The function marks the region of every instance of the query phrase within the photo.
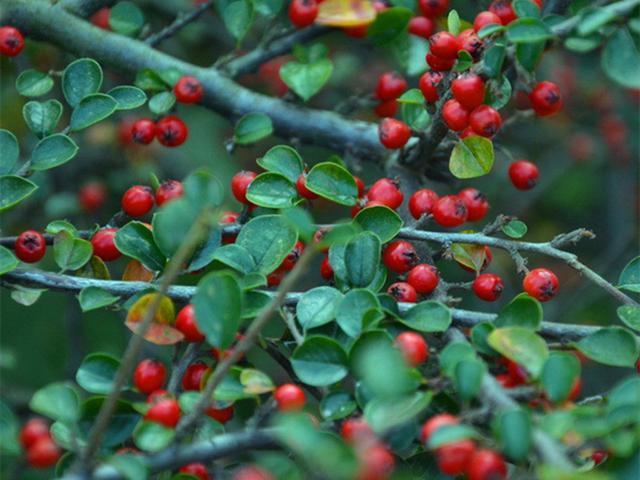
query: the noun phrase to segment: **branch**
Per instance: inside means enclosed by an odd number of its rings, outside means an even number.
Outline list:
[[[207,10],[213,5],[214,0],[210,0],[198,5],[187,14],[179,13],[173,22],[158,33],[151,35],[145,40],[145,43],[151,46],[155,46],[164,40],[176,34],[181,29],[190,23],[196,20]]]

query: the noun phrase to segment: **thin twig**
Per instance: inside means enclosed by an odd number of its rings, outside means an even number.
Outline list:
[[[155,46],[164,40],[173,36],[188,24],[196,20],[207,10],[213,5],[214,0],[209,0],[196,6],[189,13],[183,14],[179,14],[173,22],[162,30],[148,37],[145,41],[145,43],[151,46]]]

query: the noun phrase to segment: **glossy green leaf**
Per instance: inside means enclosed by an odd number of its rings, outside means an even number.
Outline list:
[[[490,78],[495,78],[500,75],[506,55],[506,49],[504,45],[496,44],[486,50],[482,63],[482,72]]]
[[[512,238],[517,238],[515,239],[521,238],[527,233],[528,229],[527,225],[523,222],[518,220],[511,220],[506,224],[501,227],[502,232],[508,236]]]
[[[533,43],[548,40],[554,36],[550,28],[543,22],[539,19],[533,18],[521,18],[512,22],[507,26],[506,35],[507,39],[513,43]]]
[[[141,106],[146,102],[147,98],[146,94],[139,88],[132,86],[124,85],[126,86],[118,86],[112,89],[108,93],[108,95],[115,99],[118,105],[117,110],[127,110],[134,109]]]
[[[365,289],[351,289],[339,303],[336,312],[336,320],[341,329],[349,336],[355,338],[359,336],[363,328],[363,321],[366,313],[371,310],[380,309],[379,299],[369,290]]]
[[[462,424],[457,425],[444,425],[434,431],[430,436],[427,445],[427,449],[434,450],[442,446],[460,441],[466,439],[476,439],[480,438],[479,434],[470,426]]]
[[[359,211],[354,220],[363,230],[371,231],[377,235],[382,243],[388,242],[394,238],[400,230],[403,224],[402,220],[398,214],[393,210],[385,206],[370,206]]]
[[[63,108],[62,104],[56,100],[48,100],[44,102],[31,101],[25,104],[23,108],[23,117],[30,130],[40,137],[47,135],[55,129],[59,121],[62,114]]]
[[[494,323],[498,327],[521,327],[536,330],[539,328],[543,318],[543,313],[542,306],[539,301],[531,297],[525,293],[521,293],[514,298],[511,302],[501,309]]]
[[[284,145],[277,145],[268,150],[263,157],[259,157],[257,160],[258,165],[268,171],[274,172],[283,175],[293,183],[297,181],[298,177],[303,173],[304,165],[302,159],[299,154],[294,148]]]
[[[78,420],[80,415],[80,400],[76,389],[67,383],[61,382],[50,384],[40,389],[34,394],[29,403],[29,406],[31,410],[46,417],[64,422],[74,422]]]
[[[156,94],[150,98],[148,105],[150,111],[154,114],[159,116],[167,114],[174,106],[176,102],[176,98],[173,92],[168,91],[164,91]]]
[[[116,246],[120,252],[127,256],[135,259],[139,261],[148,269],[152,271],[159,271],[163,270],[166,263],[166,258],[155,242],[152,231],[141,222],[131,221],[117,231],[114,241]]]
[[[545,47],[546,41],[538,41],[540,42],[526,43],[520,43],[516,45],[516,58],[519,64],[527,71],[532,72],[536,69],[542,57]]]
[[[0,246],[0,275],[7,273],[16,268],[20,263],[12,251],[7,248],[3,246]]]
[[[246,248],[252,255],[256,263],[257,271],[266,275],[270,273],[278,267],[293,248],[297,240],[297,233],[283,217],[276,215],[263,215],[253,219],[243,226],[237,238],[236,243]]]
[[[61,134],[55,134],[44,138],[36,145],[32,153],[31,164],[31,168],[37,171],[50,169],[61,165],[72,159],[77,153],[79,148],[75,142],[68,136]]]
[[[321,286],[306,291],[301,297],[296,306],[296,312],[299,323],[306,330],[318,327],[328,323],[335,319],[338,304],[343,299],[343,294],[334,288],[326,286]]]
[[[119,300],[119,297],[113,295],[100,287],[90,286],[82,289],[80,292],[78,297],[81,309],[84,312],[101,308],[112,304]]]
[[[328,337],[322,336],[312,336],[305,339],[305,341],[294,350],[291,359],[291,365],[297,377],[303,382],[309,385],[318,386],[328,386],[341,380],[348,374],[347,365],[347,355],[340,345],[334,340]]]
[[[252,24],[254,16],[254,4],[249,0],[222,0],[216,3],[219,9],[224,23],[230,33],[237,41],[241,41],[248,32]]]
[[[74,109],[71,115],[70,125],[71,131],[78,131],[89,127],[107,118],[117,110],[118,102],[107,94],[90,94],[82,99],[78,105]]]
[[[635,306],[631,305],[626,305],[618,307],[617,312],[618,316],[626,325],[635,330],[640,331],[640,307]]]
[[[140,32],[145,23],[145,19],[144,14],[140,8],[134,3],[129,1],[121,1],[111,8],[109,16],[109,25],[113,31],[122,35],[134,37]]]
[[[640,52],[627,28],[621,27],[609,38],[602,52],[601,61],[602,67],[607,76],[612,80],[626,88],[640,88]]]
[[[114,468],[127,480],[145,480],[150,476],[145,462],[139,455],[128,453],[121,453],[114,455],[105,462],[109,465]],[[99,466],[96,471],[96,475],[99,476]]]
[[[330,78],[333,71],[333,63],[327,58],[322,58],[311,63],[300,63],[295,61],[291,61],[282,66],[279,71],[281,78],[286,85],[301,98],[306,101],[318,93]]]
[[[150,69],[144,69],[136,73],[136,77],[134,82],[135,86],[143,90],[156,92],[166,90],[171,87],[162,77],[157,71]]]
[[[16,80],[15,86],[19,94],[28,97],[35,97],[43,95],[49,92],[53,88],[54,82],[52,77],[46,73],[31,69],[29,69],[20,73]]]
[[[3,193],[0,196],[0,211],[6,210],[16,205],[31,195],[38,187],[32,182],[22,177],[11,175],[0,176],[0,191]]]
[[[484,103],[491,106],[496,109],[499,110],[506,106],[512,97],[512,86],[507,76],[503,75],[487,83],[487,85]]]
[[[376,45],[386,45],[391,43],[404,33],[406,32],[408,24],[413,14],[411,10],[401,7],[392,7],[378,13],[373,23],[367,28],[367,38]]]
[[[55,262],[62,270],[77,270],[87,263],[91,259],[93,252],[91,242],[79,238],[75,238],[66,231],[61,231],[55,236],[53,249]]]
[[[188,272],[195,272],[202,269],[211,263],[214,259],[216,253],[221,244],[222,234],[220,227],[215,227],[211,229],[205,242],[198,249],[189,262]]]
[[[382,398],[375,398],[366,404],[364,411],[364,416],[368,424],[376,433],[381,434],[387,433],[393,428],[415,420],[421,413],[425,411],[431,401],[432,395],[430,392],[418,391],[405,396],[390,399]]]
[[[423,129],[427,127],[430,121],[429,115],[425,108],[425,100],[420,90],[418,89],[410,89],[401,95],[398,99],[401,119],[410,126],[415,129]]]
[[[618,280],[618,288],[638,293],[640,293],[640,256],[633,258],[630,262],[629,261],[622,271]]]
[[[500,24],[489,24],[480,29],[477,34],[480,39],[483,39],[487,37],[496,33],[505,31],[507,28]]]
[[[493,356],[497,355],[497,353],[487,342],[487,337],[495,328],[493,324],[488,322],[480,322],[474,326],[471,330],[471,338],[473,345],[477,351],[486,355]]]
[[[528,17],[535,18],[539,18],[541,13],[540,8],[531,0],[514,0],[512,3],[512,7],[516,14],[520,18],[524,18]]]
[[[144,421],[139,423],[133,434],[133,441],[137,448],[143,451],[150,452],[155,452],[165,449],[171,442],[175,435],[175,430],[164,426],[158,423]]]
[[[271,118],[266,114],[258,112],[253,112],[243,115],[235,126],[234,137],[235,144],[246,145],[254,143],[262,139],[267,137],[273,133],[273,124]]]
[[[224,264],[243,274],[247,274],[256,270],[256,264],[253,258],[247,249],[234,243],[223,246],[215,250],[213,259]]]
[[[335,421],[347,417],[353,413],[357,409],[357,404],[351,395],[345,392],[338,391],[327,394],[322,400],[319,406],[319,411],[324,420]]]
[[[618,16],[614,8],[603,7],[599,7],[586,9],[580,13],[582,13],[580,20],[576,26],[576,32],[583,37],[596,32],[608,23],[615,19]]]
[[[295,185],[286,177],[278,173],[266,172],[259,175],[252,181],[247,190],[247,199],[252,203],[261,207],[278,209],[279,208],[287,208],[293,206],[298,198],[298,193]]]
[[[474,135],[466,138],[458,142],[453,149],[450,157],[449,168],[452,174],[458,178],[464,179],[477,177],[485,175],[490,172],[494,161],[494,155],[493,144],[489,139],[479,136]]]
[[[353,176],[343,167],[331,162],[323,162],[314,166],[306,177],[306,185],[308,189],[320,196],[339,204],[349,206],[355,205],[358,193],[357,187]]]
[[[76,374],[76,382],[87,392],[99,394],[108,394],[111,390],[113,386],[113,381],[120,364],[119,360],[112,356],[101,353],[93,353],[85,357]]]
[[[350,285],[357,287],[365,287],[372,282],[377,272],[380,261],[380,255],[381,243],[376,234],[369,232],[362,232],[349,241],[345,247],[345,257],[346,278]]]
[[[191,173],[183,182],[184,188],[184,198],[190,202],[193,208],[197,211],[205,207],[216,207],[222,204],[224,197],[224,188],[221,183],[212,172],[205,168],[201,168]]]
[[[519,408],[506,410],[500,413],[497,419],[497,428],[498,436],[500,440],[501,450],[509,460],[517,462],[523,461],[528,457],[532,444],[532,428],[530,415],[526,410]]]
[[[6,404],[4,401],[0,400],[0,453],[4,455],[19,456],[22,451],[19,441],[19,434],[20,424],[18,418]]]
[[[539,376],[549,354],[546,342],[532,330],[528,328],[518,327],[508,327],[495,329],[488,337],[488,341],[489,345],[504,356],[522,366],[535,377]]]
[[[440,353],[440,355],[438,359],[442,370],[447,376],[453,378],[455,374],[456,368],[458,363],[465,360],[473,361],[477,360],[477,356],[472,346],[465,342],[454,342],[448,344]]]
[[[153,215],[152,224],[153,237],[159,249],[163,252],[165,256],[170,257],[177,251],[182,241],[182,235],[178,235],[177,232],[187,232],[192,225],[197,221],[198,212],[189,201],[187,198],[182,197],[171,201],[164,205],[158,212]]]
[[[79,105],[82,99],[99,91],[102,84],[103,78],[102,70],[100,66],[95,60],[88,58],[81,58],[69,64],[64,70],[62,80],[62,89],[66,100],[71,107],[75,107]]]
[[[589,358],[599,363],[607,365],[622,367],[633,367],[640,353],[638,343],[635,336],[626,329],[619,327],[605,327],[577,342],[576,347]]]
[[[575,354],[564,352],[551,352],[543,368],[540,379],[543,387],[549,399],[554,402],[560,402],[566,399],[573,387],[575,380],[580,376],[580,363]]]
[[[467,401],[477,396],[480,391],[483,378],[487,370],[485,365],[481,361],[474,359],[464,359],[456,364],[453,378],[456,391],[463,400]]]
[[[400,321],[412,329],[423,332],[445,332],[452,322],[452,315],[450,309],[442,303],[431,300],[423,301],[414,306],[403,315]]]
[[[0,175],[4,175],[13,172],[18,162],[19,156],[19,146],[16,138],[14,134],[8,130],[0,129],[0,150],[2,154],[0,157]],[[2,203],[0,200],[0,206]]]
[[[461,30],[461,24],[459,15],[457,11],[454,9],[449,12],[447,19],[447,30],[453,35],[457,37]]]

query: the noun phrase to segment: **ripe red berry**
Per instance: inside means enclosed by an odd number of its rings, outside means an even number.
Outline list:
[[[240,216],[237,212],[228,211],[224,212],[220,220],[220,224],[224,225],[237,223]],[[223,234],[222,241],[223,244],[227,244],[234,243],[238,235]]]
[[[46,241],[42,234],[34,230],[28,230],[21,233],[17,238],[15,242],[15,253],[18,259],[26,263],[35,263],[44,257],[46,250]]]
[[[96,181],[85,183],[80,189],[78,197],[81,207],[87,212],[94,212],[100,209],[104,204],[107,198],[107,191],[103,183]]]
[[[367,193],[367,198],[369,203],[374,202],[384,205],[392,209],[397,209],[403,203],[404,195],[398,187],[398,182],[387,178],[382,178],[374,183],[369,189]],[[368,204],[367,206],[373,206]]]
[[[363,183],[362,179],[357,176],[354,175],[353,177],[357,187],[358,192],[358,196],[359,198],[363,196],[365,188],[364,181]]]
[[[175,326],[184,336],[186,341],[191,342],[201,342],[205,340],[205,337],[199,329],[196,321],[194,308],[192,304],[188,304],[180,310],[176,318]]]
[[[48,423],[43,418],[32,418],[24,424],[20,431],[19,437],[20,443],[24,449],[28,449],[40,439],[43,438],[48,438],[50,435]]]
[[[424,423],[421,432],[421,439],[423,443],[427,443],[430,437],[435,431],[444,426],[449,425],[457,425],[459,422],[458,418],[449,414],[445,413],[443,414],[439,414],[432,417]]]
[[[206,373],[209,368],[205,363],[197,362],[193,363],[187,367],[181,381],[182,386],[185,391],[201,391],[202,381]]]
[[[234,196],[240,203],[249,204],[248,200],[246,198],[247,189],[255,177],[256,179],[257,173],[250,171],[240,171],[232,177],[231,186],[232,192]]]
[[[436,457],[439,470],[446,475],[455,476],[463,474],[468,468],[472,456],[475,451],[475,445],[472,440],[466,439],[443,445],[436,450]]]
[[[318,2],[315,0],[294,0],[290,3],[288,12],[290,20],[296,27],[301,28],[311,25],[315,20],[319,11]]]
[[[393,455],[386,446],[378,442],[366,447],[360,454],[360,464],[355,476],[355,480],[385,480],[389,479],[395,467],[395,459]]]
[[[285,258],[279,268],[281,270],[289,271],[293,269],[298,261],[304,250],[304,245],[301,241],[297,241],[292,250]]]
[[[444,60],[453,60],[457,59],[460,47],[460,43],[457,37],[446,31],[441,31],[431,36],[429,40],[429,50],[431,54]]]
[[[454,131],[463,131],[469,124],[469,111],[465,108],[455,99],[451,99],[446,101],[442,108],[442,118],[449,128]]]
[[[417,299],[417,293],[414,287],[408,283],[404,282],[397,282],[389,285],[387,292],[398,302],[415,303]]]
[[[507,475],[507,466],[502,456],[493,450],[485,449],[477,449],[472,456],[468,464],[467,475],[469,480],[499,480],[506,479]]]
[[[396,99],[407,89],[407,82],[398,72],[393,71],[391,72],[386,72],[379,77],[375,92],[375,96],[380,100],[385,101]]]
[[[433,190],[427,189],[419,189],[410,196],[408,207],[411,214],[415,219],[419,219],[426,214],[430,214],[436,201],[437,201],[439,197]]]
[[[407,275],[407,281],[419,294],[429,294],[435,290],[439,282],[439,278],[437,270],[435,266],[427,264],[419,264],[412,268]]]
[[[504,288],[502,280],[498,275],[488,273],[479,275],[474,281],[472,287],[475,294],[481,299],[488,301],[494,301],[499,298]]]
[[[511,5],[511,0],[494,0],[489,7],[489,11],[493,13],[499,17],[503,25],[506,25],[517,19],[517,16]]]
[[[436,222],[440,225],[446,227],[455,227],[463,224],[467,219],[468,212],[464,202],[457,196],[449,195],[440,198],[435,204],[432,210],[432,213]]]
[[[178,402],[172,398],[161,398],[149,409],[144,417],[144,420],[159,423],[169,428],[174,428],[177,424],[180,418],[180,408]]]
[[[302,389],[296,385],[292,384],[284,384],[277,388],[274,393],[274,398],[280,411],[297,411],[302,410],[305,404],[305,395]]]
[[[146,145],[152,142],[156,135],[156,125],[154,121],[150,119],[143,118],[135,121],[131,128],[131,136],[134,142]]]
[[[467,29],[458,34],[458,39],[460,43],[460,49],[464,50],[470,54],[474,62],[480,61],[484,48],[484,43],[476,34],[473,29]]]
[[[206,409],[205,414],[222,424],[226,423],[233,418],[234,412],[234,405],[230,405],[224,408],[220,408],[210,407]]]
[[[340,432],[343,439],[348,443],[357,443],[362,440],[374,437],[374,432],[363,417],[353,417],[343,421]]]
[[[210,480],[211,478],[208,473],[206,466],[202,463],[190,463],[180,468],[179,472],[195,477],[200,480]]]
[[[274,287],[280,285],[281,282],[286,272],[282,270],[277,270],[267,275],[267,285],[270,287]]]
[[[472,73],[466,73],[461,75],[453,81],[451,87],[453,96],[462,106],[468,110],[472,110],[483,103],[485,95],[485,84],[479,75]]]
[[[443,73],[436,71],[428,71],[422,75],[419,81],[419,87],[426,101],[430,103],[435,103],[439,98],[439,94],[437,89],[439,85],[443,78]]]
[[[163,205],[169,201],[180,197],[184,194],[184,190],[183,185],[180,181],[174,180],[167,180],[160,185],[156,191],[155,198],[156,202],[159,207]]]
[[[499,130],[502,124],[502,119],[500,113],[492,107],[487,105],[481,105],[472,111],[469,116],[469,124],[472,130],[478,135],[489,138],[495,135]]]
[[[404,273],[408,271],[418,263],[419,259],[416,251],[412,244],[406,241],[401,240],[397,240],[388,244],[384,250],[383,255],[383,261],[387,268],[397,273]]]
[[[582,381],[580,377],[577,377],[575,380],[569,393],[566,400],[569,402],[572,402],[576,400],[580,394],[582,389]]]
[[[429,52],[426,56],[426,61],[430,68],[434,71],[440,72],[443,71],[447,71],[451,69],[455,63],[455,59],[444,59]]]
[[[28,449],[26,458],[29,465],[35,468],[47,468],[56,464],[61,455],[60,449],[56,444],[51,437],[43,437],[39,439]]]
[[[476,189],[472,188],[466,188],[459,192],[458,196],[462,199],[467,209],[467,221],[475,221],[483,219],[486,215],[489,209],[489,204],[485,195]]]
[[[95,12],[90,18],[91,23],[99,28],[109,31],[111,31],[109,20],[110,14],[111,9],[108,7],[104,7]]]
[[[166,367],[160,362],[153,359],[145,359],[138,364],[134,372],[134,383],[137,389],[141,392],[148,395],[157,390],[161,389],[165,382],[166,378]]]
[[[403,332],[396,337],[395,341],[408,364],[413,367],[416,367],[427,361],[429,355],[427,343],[421,335],[414,332]]]
[[[117,228],[107,228],[100,230],[94,234],[91,240],[94,255],[97,256],[106,262],[117,260],[122,254],[117,248],[114,241],[115,236],[118,230]]]
[[[149,187],[141,185],[134,185],[127,190],[122,197],[121,204],[122,210],[128,215],[132,217],[140,217],[145,215],[153,208],[154,202],[154,196],[151,189]]]
[[[507,360],[506,363],[508,375],[511,381],[511,387],[526,384],[529,380],[529,375],[526,369],[518,363],[511,360]]]
[[[178,102],[187,104],[191,104],[199,102],[203,95],[203,87],[201,83],[197,78],[189,76],[184,76],[174,85],[174,94]]]
[[[18,55],[24,49],[24,38],[19,30],[10,26],[2,26],[0,29],[0,54],[11,57]]]
[[[479,32],[482,28],[486,26],[495,24],[500,25],[502,24],[500,17],[494,13],[490,11],[482,11],[476,15],[473,26],[475,32]]]
[[[509,167],[508,173],[512,183],[517,189],[524,190],[528,190],[534,187],[537,183],[539,175],[539,171],[537,166],[531,162],[524,160],[519,160],[512,163]]]
[[[408,28],[409,33],[423,38],[428,39],[432,34],[436,26],[435,22],[431,18],[423,16],[415,16],[410,20]]]
[[[298,178],[296,184],[297,190],[300,195],[305,198],[310,200],[317,199],[318,195],[311,191],[306,187],[306,178],[304,174],[301,174]]]
[[[402,121],[391,118],[384,118],[379,126],[379,137],[381,142],[386,148],[393,149],[402,148],[408,141],[411,135],[411,131],[408,125]]]
[[[591,458],[596,466],[602,463],[607,457],[607,451],[605,450],[596,450],[592,453]]]
[[[385,101],[380,103],[375,107],[374,112],[378,117],[383,118],[388,117],[392,117],[396,114],[398,106],[398,102],[395,98],[391,100]]]
[[[525,277],[523,283],[524,290],[531,296],[542,302],[545,302],[552,299],[557,293],[559,289],[559,281],[555,274],[551,271],[545,268],[538,268],[529,272]]]
[[[321,264],[320,269],[320,273],[323,278],[328,281],[332,279],[334,274],[334,272],[329,261],[329,257],[325,256]]]
[[[561,94],[559,88],[555,83],[547,81],[542,81],[535,86],[529,95],[531,106],[538,116],[549,116],[555,114],[561,109],[563,104]]]
[[[184,143],[188,136],[188,129],[185,123],[177,116],[170,115],[164,117],[156,123],[156,134],[159,142],[166,147],[175,147]]]
[[[423,14],[428,17],[433,18],[437,17],[445,13],[448,8],[449,0],[419,0],[419,7]]]

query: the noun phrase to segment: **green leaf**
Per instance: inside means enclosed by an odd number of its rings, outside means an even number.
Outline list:
[[[319,411],[324,420],[335,421],[347,417],[353,413],[357,409],[357,404],[350,394],[344,392],[339,391],[330,393],[323,398],[319,406]]]
[[[22,72],[17,78],[15,84],[18,93],[27,97],[35,97],[43,95],[49,92],[53,88],[54,82],[52,77],[45,73],[33,69],[29,69]]]
[[[403,121],[415,129],[422,129],[427,127],[430,121],[429,115],[425,108],[425,100],[422,92],[418,89],[410,89],[401,95],[397,100],[400,106],[400,114]]]
[[[501,230],[508,236],[512,238],[517,238],[515,239],[521,238],[527,233],[528,229],[527,225],[523,222],[518,220],[511,220],[506,224],[501,227]]]
[[[510,82],[506,76],[502,75],[501,77],[489,82],[486,91],[485,99],[484,103],[498,110],[507,105],[512,96],[512,87]]]
[[[455,343],[450,343],[440,352],[439,361],[442,371],[449,377],[453,378],[455,374],[457,364],[462,361],[467,360],[477,360],[476,354],[472,346],[465,342],[453,342]]]
[[[349,336],[355,338],[359,336],[362,331],[364,318],[368,311],[373,310],[380,309],[380,304],[378,299],[370,290],[364,289],[351,289],[339,303],[336,312],[336,320],[341,329]]]
[[[536,330],[539,328],[543,318],[543,312],[542,307],[539,301],[524,293],[518,295],[500,311],[494,323],[498,327],[521,327]]]
[[[158,423],[144,421],[139,423],[133,434],[133,439],[134,443],[140,450],[150,452],[155,452],[165,449],[171,442],[175,435],[175,431]]]
[[[234,244],[225,245],[217,249],[214,254],[214,260],[218,261],[226,265],[243,274],[247,274],[255,271],[256,265],[254,260],[248,250],[240,245]]]
[[[482,381],[487,370],[485,364],[478,360],[474,359],[463,359],[456,364],[453,377],[455,388],[461,398],[465,401],[471,400],[480,392]]]
[[[149,476],[148,469],[143,459],[141,459],[139,455],[127,453],[123,454],[121,453],[114,455],[107,460],[106,463],[117,470],[126,480],[146,480]]]
[[[80,416],[80,400],[77,391],[70,384],[63,382],[49,384],[37,391],[30,400],[29,405],[30,409],[37,413],[49,418],[63,422],[71,423],[77,421]]]
[[[47,135],[54,130],[62,114],[63,108],[62,104],[56,100],[48,100],[44,102],[31,101],[25,104],[23,108],[23,117],[30,130],[40,137]]]
[[[0,275],[7,273],[16,268],[20,263],[12,251],[7,248],[3,246],[0,246]]]
[[[6,210],[16,205],[31,195],[38,187],[31,181],[21,177],[12,175],[4,175],[0,177],[0,191],[3,193],[0,196],[0,211]]]
[[[45,229],[46,233],[53,235],[57,234],[61,231],[66,231],[73,236],[77,236],[78,232],[77,228],[71,223],[65,220],[55,220],[50,222]]]
[[[374,44],[379,46],[389,44],[393,42],[406,31],[410,20],[413,15],[412,11],[406,8],[400,7],[392,7],[378,13],[373,23],[370,24],[367,30],[367,38]]]
[[[119,359],[103,353],[94,353],[85,357],[76,374],[76,382],[87,392],[99,394],[108,394],[113,387],[113,381],[120,365]]]
[[[568,50],[579,53],[587,53],[592,51],[601,46],[603,40],[601,36],[597,35],[593,35],[588,37],[568,37],[564,42],[564,47]]]
[[[153,234],[149,228],[141,222],[131,221],[118,230],[114,239],[115,244],[118,250],[125,255],[139,261],[148,269],[152,271],[159,271],[163,270],[166,263],[166,258],[155,242]]]
[[[480,39],[483,39],[487,37],[496,33],[505,31],[507,28],[500,24],[490,24],[483,27],[477,34]]]
[[[214,260],[216,252],[220,246],[222,237],[222,233],[220,227],[213,227],[211,230],[206,240],[194,254],[189,263],[188,272],[195,272],[202,269],[208,265]]]
[[[640,332],[640,307],[635,306],[631,305],[623,305],[625,306],[620,306],[617,310],[618,317],[628,326]]]
[[[427,300],[419,303],[406,312],[399,320],[412,329],[423,332],[442,332],[447,330],[451,323],[452,317],[450,309],[442,303],[431,300]]]
[[[495,78],[500,75],[506,54],[506,49],[504,45],[499,44],[495,44],[485,52],[482,62],[483,67],[482,70],[485,75],[490,78]]]
[[[278,173],[288,178],[292,183],[296,182],[299,176],[303,173],[304,167],[303,161],[299,154],[294,148],[284,145],[277,145],[268,150],[264,156],[257,159],[258,165],[268,171]]]
[[[516,44],[516,57],[519,64],[527,71],[532,72],[535,70],[539,63],[545,48],[546,41],[538,41],[540,42]]]
[[[137,72],[136,77],[134,82],[135,86],[143,90],[150,91],[162,91],[172,86],[165,82],[165,80],[161,77],[159,73],[151,69],[145,69]]]
[[[256,262],[257,271],[266,275],[270,273],[278,267],[293,248],[297,240],[297,233],[283,217],[276,215],[262,215],[251,220],[243,226],[237,238],[236,243],[244,247],[249,251]]]
[[[62,87],[63,93],[67,102],[71,107],[75,107],[79,105],[82,99],[89,95],[99,91],[103,80],[103,75],[101,67],[95,60],[88,58],[82,58],[71,63],[64,69],[62,80]]]
[[[359,224],[362,229],[368,231],[375,233],[379,238],[382,243],[386,243],[392,240],[399,232],[403,224],[403,222],[399,215],[393,210],[385,206],[378,205],[365,208],[359,211],[354,220],[355,223]]]
[[[457,11],[454,9],[449,12],[447,19],[447,30],[453,35],[457,37],[461,30],[461,24],[459,15]]]
[[[347,355],[340,345],[336,341],[331,338],[323,336],[312,336],[305,339],[305,341],[295,349],[291,357],[291,365],[297,377],[305,384],[316,386],[325,386],[333,384],[343,379],[348,374],[347,365]]]
[[[416,419],[421,413],[425,411],[431,401],[432,396],[431,392],[417,391],[405,396],[390,399],[382,398],[375,398],[368,402],[364,409],[364,416],[367,422],[376,433],[381,434],[387,433],[394,427],[400,426]]]
[[[337,307],[344,295],[334,288],[326,286],[321,286],[306,291],[301,297],[296,306],[296,312],[299,324],[306,330],[318,327],[328,323],[335,319]]]
[[[161,116],[166,114],[172,109],[176,102],[176,98],[173,92],[168,91],[164,91],[156,94],[149,100],[148,106],[150,111],[155,115]]]
[[[380,255],[381,243],[376,234],[369,232],[362,232],[349,241],[345,248],[345,263],[347,279],[350,285],[358,287],[365,287],[372,282],[377,272],[380,261]]]
[[[0,400],[0,453],[6,455],[17,456],[21,454],[22,450],[18,440],[19,436],[19,421],[17,417],[5,403],[4,401]]]
[[[139,88],[132,86],[119,86],[110,90],[107,94],[116,100],[118,105],[116,110],[127,110],[134,109],[141,106],[146,102],[147,98],[146,94]]]
[[[15,135],[11,132],[4,129],[0,129],[0,150],[2,154],[0,157],[0,175],[11,173],[14,169],[19,159],[19,146]],[[0,199],[0,205],[3,203]],[[4,189],[3,194],[4,196]]]
[[[602,364],[621,367],[633,367],[640,353],[637,341],[634,335],[626,329],[619,327],[605,327],[577,342],[575,346],[590,359]]]
[[[93,252],[91,242],[79,238],[75,238],[66,231],[61,231],[55,236],[54,243],[54,258],[57,265],[64,270],[77,270],[87,263],[91,259]]]
[[[539,7],[531,0],[513,0],[512,5],[513,9],[518,17],[523,18],[529,17],[532,18],[539,18],[541,13]]]
[[[253,21],[254,15],[254,9],[253,2],[249,0],[224,0],[217,3],[218,7],[221,12],[221,16],[226,27],[231,34],[238,42],[242,40],[249,30]]]
[[[613,20],[618,16],[614,8],[609,8],[605,7],[599,7],[586,9],[582,13],[581,18],[576,27],[576,32],[582,37],[592,34],[601,29],[605,25]]]
[[[228,272],[212,272],[204,277],[199,283],[195,294],[192,300],[199,328],[206,337],[207,341],[219,349],[225,349],[233,343],[238,330],[242,305],[242,291],[235,277]]]
[[[553,34],[550,28],[543,22],[539,19],[535,18],[521,18],[510,23],[507,27],[506,35],[507,39],[513,43],[534,43],[547,40],[553,38]]]
[[[619,27],[616,31],[608,40],[602,52],[601,63],[603,70],[610,79],[627,88],[640,88],[640,52],[627,28]]]
[[[118,102],[108,95],[99,93],[89,95],[82,99],[78,105],[74,109],[71,115],[70,126],[71,131],[79,131],[97,123],[107,118],[117,110]]]
[[[298,197],[298,193],[295,185],[286,177],[278,173],[266,172],[257,176],[248,187],[246,197],[252,203],[261,207],[278,209],[279,208],[287,208],[294,205]]]
[[[544,365],[540,379],[543,387],[549,399],[553,402],[560,402],[566,399],[573,387],[575,380],[580,376],[580,363],[578,359],[574,354],[565,352],[552,352]]]
[[[492,332],[495,328],[492,323],[486,322],[480,322],[474,326],[471,330],[471,339],[474,346],[477,351],[485,354],[491,356],[497,355],[496,351],[488,345],[487,340],[488,335]]]
[[[509,460],[517,462],[524,461],[528,456],[532,443],[532,428],[530,415],[526,410],[519,408],[504,411],[500,413],[497,419],[497,430],[500,441],[501,449]]]
[[[323,58],[311,63],[302,63],[291,61],[282,66],[279,71],[280,76],[284,83],[295,93],[306,102],[308,100],[320,91],[330,78],[333,70],[333,65],[330,59]]]
[[[458,178],[463,179],[473,178],[485,175],[491,171],[494,160],[494,153],[492,141],[484,137],[474,135],[459,141],[453,149],[450,157],[449,166],[451,173]]]
[[[431,450],[435,450],[439,447],[466,439],[476,439],[480,437],[476,430],[469,426],[461,424],[459,425],[444,425],[434,431],[430,436],[426,447]]]
[[[55,134],[44,138],[36,145],[32,153],[31,164],[32,169],[38,171],[54,168],[67,162],[73,158],[78,152],[78,145],[69,137],[62,134]]]
[[[113,31],[122,35],[134,37],[140,32],[145,23],[145,19],[144,14],[140,8],[132,2],[128,1],[121,1],[111,8],[109,16],[109,25]]]
[[[189,201],[194,210],[199,210],[205,207],[216,207],[221,205],[224,198],[224,188],[219,180],[214,176],[212,172],[204,168],[200,168],[188,176],[183,182],[184,188],[184,198]]]
[[[629,261],[622,271],[618,280],[618,288],[638,293],[640,293],[640,256],[638,256]]]
[[[352,206],[356,204],[358,192],[354,177],[343,167],[331,162],[323,162],[314,166],[306,177],[306,184],[307,188],[318,195],[341,205]]]
[[[190,228],[197,220],[198,212],[187,198],[184,197],[175,199],[164,205],[158,212],[153,215],[152,223],[153,229],[153,236],[156,244],[166,257],[170,257],[177,251],[182,241],[183,236],[176,233],[179,232],[187,232]]]
[[[270,117],[264,113],[256,112],[251,112],[241,117],[235,127],[234,138],[235,143],[241,145],[245,145],[254,143],[262,139],[267,137],[273,133],[273,124]]]
[[[112,304],[119,300],[119,297],[113,295],[107,291],[99,287],[90,286],[82,289],[78,297],[81,308],[83,312],[98,309]]]
[[[530,329],[519,327],[508,327],[495,329],[488,337],[488,342],[490,346],[504,356],[522,366],[535,377],[539,376],[549,353],[547,345],[543,339]]]

